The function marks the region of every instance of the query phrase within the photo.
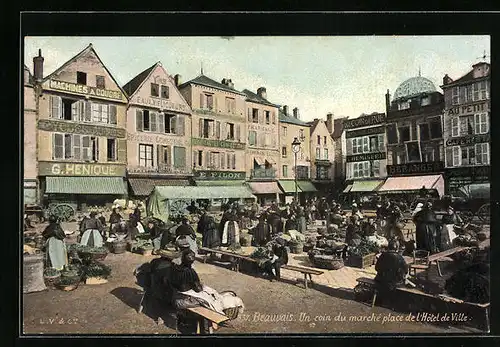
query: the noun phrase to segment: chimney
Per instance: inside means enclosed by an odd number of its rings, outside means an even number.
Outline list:
[[[174,81],[176,86],[178,87],[181,83],[181,75],[177,74],[174,77]]]
[[[25,85],[30,83],[31,82],[29,76],[30,78],[30,73],[28,68],[25,65],[24,67],[24,83]]]
[[[41,49],[39,49],[39,51],[38,56],[33,58],[33,62],[34,68],[33,67],[34,75],[33,73],[35,81],[40,82],[43,78],[43,66],[44,58],[43,58],[41,53]]]
[[[299,111],[297,107],[293,109],[293,114],[294,118],[300,119],[299,118]]]
[[[266,89],[265,87],[261,87],[257,89],[257,95],[262,98],[267,100],[267,94]]]
[[[334,125],[333,120],[333,113],[328,113],[327,116],[326,125],[329,132],[331,135],[333,132]]]
[[[443,85],[449,84],[450,83],[454,81],[446,74],[443,78]]]
[[[234,89],[234,85],[231,79],[227,79],[225,78],[220,82],[224,85],[228,86],[230,88]]]
[[[286,115],[284,116],[288,116],[288,107],[289,106],[285,105],[283,107],[283,113]]]
[[[385,96],[386,110],[386,115],[389,111],[390,107],[390,98],[389,89],[387,89],[387,92]]]

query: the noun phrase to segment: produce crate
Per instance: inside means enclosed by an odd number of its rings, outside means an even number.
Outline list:
[[[85,284],[103,284],[108,282],[108,280],[104,278],[100,277],[87,277],[85,280]]]
[[[347,259],[347,265],[350,267],[361,268],[363,269],[368,267],[374,264],[376,255],[375,253],[370,253],[370,254],[363,256],[364,257],[353,255],[349,255]]]

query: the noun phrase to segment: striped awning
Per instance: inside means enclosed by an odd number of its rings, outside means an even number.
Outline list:
[[[383,182],[382,180],[369,180],[365,181],[354,181],[352,187],[351,192],[369,192],[376,191],[378,187],[380,187]]]
[[[307,181],[303,180],[301,181],[297,181],[297,183],[302,192],[317,192],[317,190],[313,183],[311,181]]]
[[[243,186],[245,182],[246,181],[238,180],[195,180],[196,186]]]
[[[284,193],[295,193],[295,189],[296,189],[295,185],[295,181],[291,180],[280,180],[278,182]],[[297,191],[298,193],[302,192],[302,191],[297,183]]]
[[[254,160],[257,164],[258,165],[263,165],[265,164],[265,160],[261,157],[256,156],[255,155]]]
[[[282,193],[276,182],[250,182],[248,183],[251,189],[254,194],[278,194]]]
[[[353,187],[353,185],[348,185],[343,191],[343,193],[347,193],[350,192]]]
[[[180,179],[179,180],[169,179],[159,179],[137,178],[129,178],[128,182],[129,182],[132,191],[135,196],[149,196],[153,190],[155,186],[188,186],[190,185],[188,180],[184,180]]]
[[[389,177],[382,186],[377,190],[381,193],[398,193],[417,192],[424,187],[429,190],[433,189],[437,191],[441,197],[444,193],[444,180],[442,175],[427,175],[425,176],[415,176],[393,177]]]
[[[122,177],[56,177],[48,176],[46,179],[46,186],[45,193],[50,194],[77,194],[110,195],[126,195],[127,193],[126,185]]]

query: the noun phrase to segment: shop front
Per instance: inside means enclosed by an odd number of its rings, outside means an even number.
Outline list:
[[[489,184],[491,181],[491,168],[488,164],[487,166],[477,166],[454,168],[445,169],[446,186],[446,190],[447,194],[453,195],[457,195],[458,191],[463,190],[464,187],[484,186],[485,184]]]
[[[296,185],[294,180],[279,180],[278,182],[283,194],[280,195],[280,203],[283,204],[291,203],[295,196],[295,195],[297,191],[297,194],[303,193],[299,186],[297,181],[297,185]]]
[[[224,187],[234,187],[244,189],[241,191],[248,191],[249,189],[245,184],[245,179],[246,175],[245,171],[224,171],[202,170],[196,170],[194,173],[194,182],[195,186],[201,187],[214,188],[215,191],[223,191]],[[213,207],[218,208],[225,204],[228,204],[239,200],[239,198],[228,197],[221,195],[222,196],[211,199],[210,206]],[[204,200],[205,205],[210,202],[205,199]]]

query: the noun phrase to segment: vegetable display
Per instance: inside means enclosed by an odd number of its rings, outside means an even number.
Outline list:
[[[108,266],[100,262],[91,262],[91,263],[83,267],[83,272],[86,278],[92,277],[96,277],[107,278],[111,276],[111,268]]]
[[[259,247],[249,256],[254,259],[259,259],[268,258],[269,256],[269,252],[267,248],[263,247]]]
[[[44,276],[47,277],[56,277],[61,275],[60,271],[54,268],[46,268],[44,271]]]
[[[373,253],[378,253],[379,249],[379,248],[375,243],[362,239],[360,244],[358,246],[352,247],[349,248],[349,254],[351,255],[358,256],[362,257]]]

